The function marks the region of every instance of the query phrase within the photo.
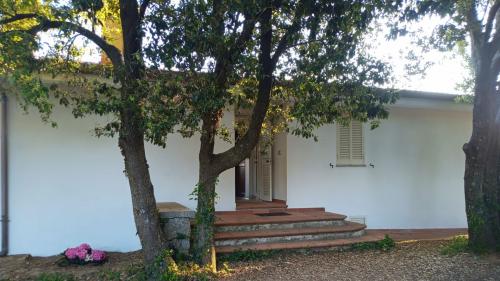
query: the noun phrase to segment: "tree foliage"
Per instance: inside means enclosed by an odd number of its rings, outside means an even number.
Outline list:
[[[392,1],[339,1],[334,3],[330,1],[286,1],[277,5],[272,18],[274,63],[275,67],[271,110],[267,113],[276,119],[277,112],[288,122],[280,123],[278,127],[288,126],[293,119],[296,126],[290,129],[293,133],[308,137],[313,136],[314,127],[340,119],[358,119],[365,121],[388,117],[383,105],[394,101],[395,96],[381,91],[373,91],[370,87],[383,85],[390,77],[390,70],[387,65],[375,58],[358,46],[367,32],[374,16],[398,8]],[[178,5],[167,3],[156,3],[157,11],[148,18],[151,23],[149,32],[151,36],[146,52],[153,65],[158,68],[180,71],[188,75],[191,82],[195,80],[201,85],[193,83],[192,96],[190,103],[191,113],[199,118],[207,112],[216,112],[235,105],[244,108],[252,108],[258,95],[259,65],[259,39],[261,35],[258,20],[264,8],[274,4],[257,1],[221,1],[219,16],[214,10],[214,1],[180,1]],[[228,69],[222,73],[218,72],[217,63],[222,64]]]

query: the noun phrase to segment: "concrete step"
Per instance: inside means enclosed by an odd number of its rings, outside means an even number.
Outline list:
[[[365,232],[366,225],[350,222],[345,222],[345,225],[335,226],[312,227],[277,229],[265,229],[249,231],[221,232],[215,234],[215,246],[232,246],[258,244],[297,241],[331,240],[363,236]]]
[[[225,246],[216,246],[216,253],[221,254],[243,251],[256,251],[277,250],[310,249],[331,249],[348,247],[354,244],[368,242],[375,242],[384,239],[384,235],[379,233],[370,233],[363,236],[343,239],[327,240],[305,241],[280,242],[274,243],[255,244],[249,245]]]
[[[281,229],[304,228],[312,228],[334,226],[342,226],[346,224],[345,220],[346,216],[338,214],[326,212],[325,211],[315,208],[310,210],[304,209],[265,210],[264,212],[252,212],[238,211],[231,213],[218,213],[216,223],[216,232],[227,232],[250,231]]]

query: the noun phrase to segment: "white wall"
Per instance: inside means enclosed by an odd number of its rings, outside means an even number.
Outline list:
[[[287,198],[289,207],[325,207],[329,211],[341,213],[350,216],[366,216],[368,228],[443,228],[466,227],[463,179],[465,157],[461,147],[469,138],[471,131],[471,115],[469,111],[455,110],[454,106],[437,109],[405,108],[409,104],[402,102],[400,106],[392,108],[389,119],[382,122],[380,127],[372,131],[366,126],[365,135],[366,167],[330,167],[329,163],[336,164],[335,125],[323,127],[316,131],[320,141],[307,140],[288,135],[288,183]],[[370,162],[376,167],[371,169]]]
[[[128,251],[140,248],[133,220],[129,187],[123,172],[123,160],[118,148],[116,139],[93,137],[91,131],[99,121],[99,118],[74,119],[68,109],[57,109],[53,117],[60,125],[55,129],[41,122],[36,112],[25,116],[12,98],[9,105],[9,136],[10,234],[10,254],[29,253],[36,255],[50,255],[59,253],[68,247],[87,242],[96,247],[112,251]],[[187,196],[192,192],[197,181],[199,136],[184,140],[181,136],[171,136],[168,142],[166,150],[152,145],[147,145],[147,153],[157,201],[175,201],[195,209],[196,203]],[[217,206],[217,210],[234,210],[234,169],[227,171],[221,176],[217,191],[221,197]],[[231,125],[233,118],[232,114],[225,114],[224,123]],[[216,150],[221,151],[227,144],[218,141]]]
[[[287,137],[286,133],[281,133],[276,135],[274,141],[272,149],[273,156],[272,179],[272,185],[273,199],[284,200],[286,201],[286,195],[287,187],[286,189],[287,182],[287,178],[286,174],[287,164],[286,151],[287,153],[286,144]]]
[[[318,129],[319,143],[287,135],[287,182],[286,199],[290,207],[325,207],[331,211],[353,216],[366,216],[369,228],[466,227],[462,181],[464,166],[464,157],[461,148],[470,135],[471,113],[461,109],[451,108],[419,109],[410,104],[408,108],[399,107],[392,109],[390,118],[382,123],[381,127],[373,131],[366,130],[366,164],[373,163],[376,168],[330,168],[329,163],[335,164],[335,126]],[[50,255],[59,253],[67,247],[87,242],[96,247],[112,251],[126,251],[139,249],[140,245],[136,233],[132,215],[129,187],[123,172],[123,162],[115,139],[93,137],[91,131],[101,118],[74,119],[68,109],[57,109],[53,117],[60,123],[56,130],[41,122],[36,112],[25,116],[12,98],[10,102],[9,124],[10,246],[11,254],[30,253],[34,255]],[[198,171],[197,157],[199,137],[184,139],[179,136],[171,136],[166,149],[148,145],[147,153],[157,201],[175,201],[195,209],[196,202],[188,199],[196,183]],[[220,196],[217,210],[233,210],[235,206],[234,197],[234,169],[230,169],[221,176],[217,191]],[[226,114],[224,124],[231,126],[234,115]],[[229,145],[219,141],[215,150],[220,151]]]

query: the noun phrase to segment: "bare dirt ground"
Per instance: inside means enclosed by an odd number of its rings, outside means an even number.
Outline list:
[[[386,252],[378,251],[317,252],[312,254],[304,253],[297,253],[279,256],[266,260],[247,264],[243,263],[230,264],[235,270],[231,276],[221,279],[226,281],[247,280],[286,280],[290,281],[301,280],[401,280],[500,280],[500,256],[486,256],[480,257],[465,253],[454,256],[446,256],[440,253],[442,245],[450,242],[434,241],[409,243],[399,243],[394,250]]]
[[[221,277],[220,280],[227,281],[252,280],[274,280],[381,280],[500,280],[500,257],[495,255],[485,256],[480,256],[464,253],[453,256],[446,256],[440,253],[441,246],[450,242],[437,241],[424,241],[409,243],[399,243],[394,250],[386,252],[375,250],[337,252],[333,251],[323,252],[301,252],[281,253],[258,261],[240,262],[228,262],[232,272],[229,276]],[[33,280],[42,273],[55,272],[74,275],[75,280],[127,280],[128,272],[131,268],[140,266],[141,256],[139,252],[132,253],[111,253],[108,263],[102,266],[77,266],[61,267],[55,264],[59,257],[44,258],[19,256],[0,258],[0,279],[12,281],[23,280]],[[109,272],[118,273],[113,275]]]
[[[119,272],[124,274],[133,269],[140,267],[142,260],[142,256],[140,252],[132,252],[128,253],[108,253],[108,261],[102,265],[89,265],[83,266],[77,265],[61,266],[57,265],[57,261],[61,259],[61,256],[41,257],[33,257],[24,255],[4,257],[0,257],[0,281],[8,280],[9,281],[16,281],[35,280],[43,273],[58,273],[73,276],[75,280],[104,280],[111,279],[110,272]],[[121,279],[112,279],[113,280],[120,280]]]

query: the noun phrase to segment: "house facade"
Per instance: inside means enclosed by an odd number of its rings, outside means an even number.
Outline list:
[[[285,134],[278,135],[270,148],[258,148],[239,166],[225,172],[219,177],[217,211],[235,210],[237,200],[252,198],[260,200],[285,202],[290,208],[324,207],[328,211],[345,214],[354,220],[361,220],[371,229],[463,228],[467,226],[463,187],[463,175],[465,158],[462,147],[471,134],[472,106],[455,103],[453,95],[402,91],[398,102],[390,107],[390,118],[383,121],[378,129],[370,130],[369,125],[354,122],[348,127],[332,125],[322,127],[317,130],[318,141]],[[69,109],[57,107],[52,118],[58,122],[57,129],[43,123],[36,112],[25,114],[12,96],[7,103],[5,119],[7,126],[7,172],[9,219],[9,254],[54,255],[70,246],[85,242],[108,251],[128,251],[140,249],[140,244],[135,229],[128,183],[123,172],[123,160],[117,145],[117,140],[112,138],[97,138],[92,135],[93,128],[108,121],[108,117],[90,117],[83,119],[74,119]],[[194,209],[197,203],[190,196],[197,182],[199,136],[185,139],[177,135],[171,135],[165,149],[147,144],[147,156],[158,202],[177,202]],[[224,117],[225,126],[232,126],[238,115],[228,111]],[[222,151],[231,145],[219,139],[216,144],[216,152]]]

